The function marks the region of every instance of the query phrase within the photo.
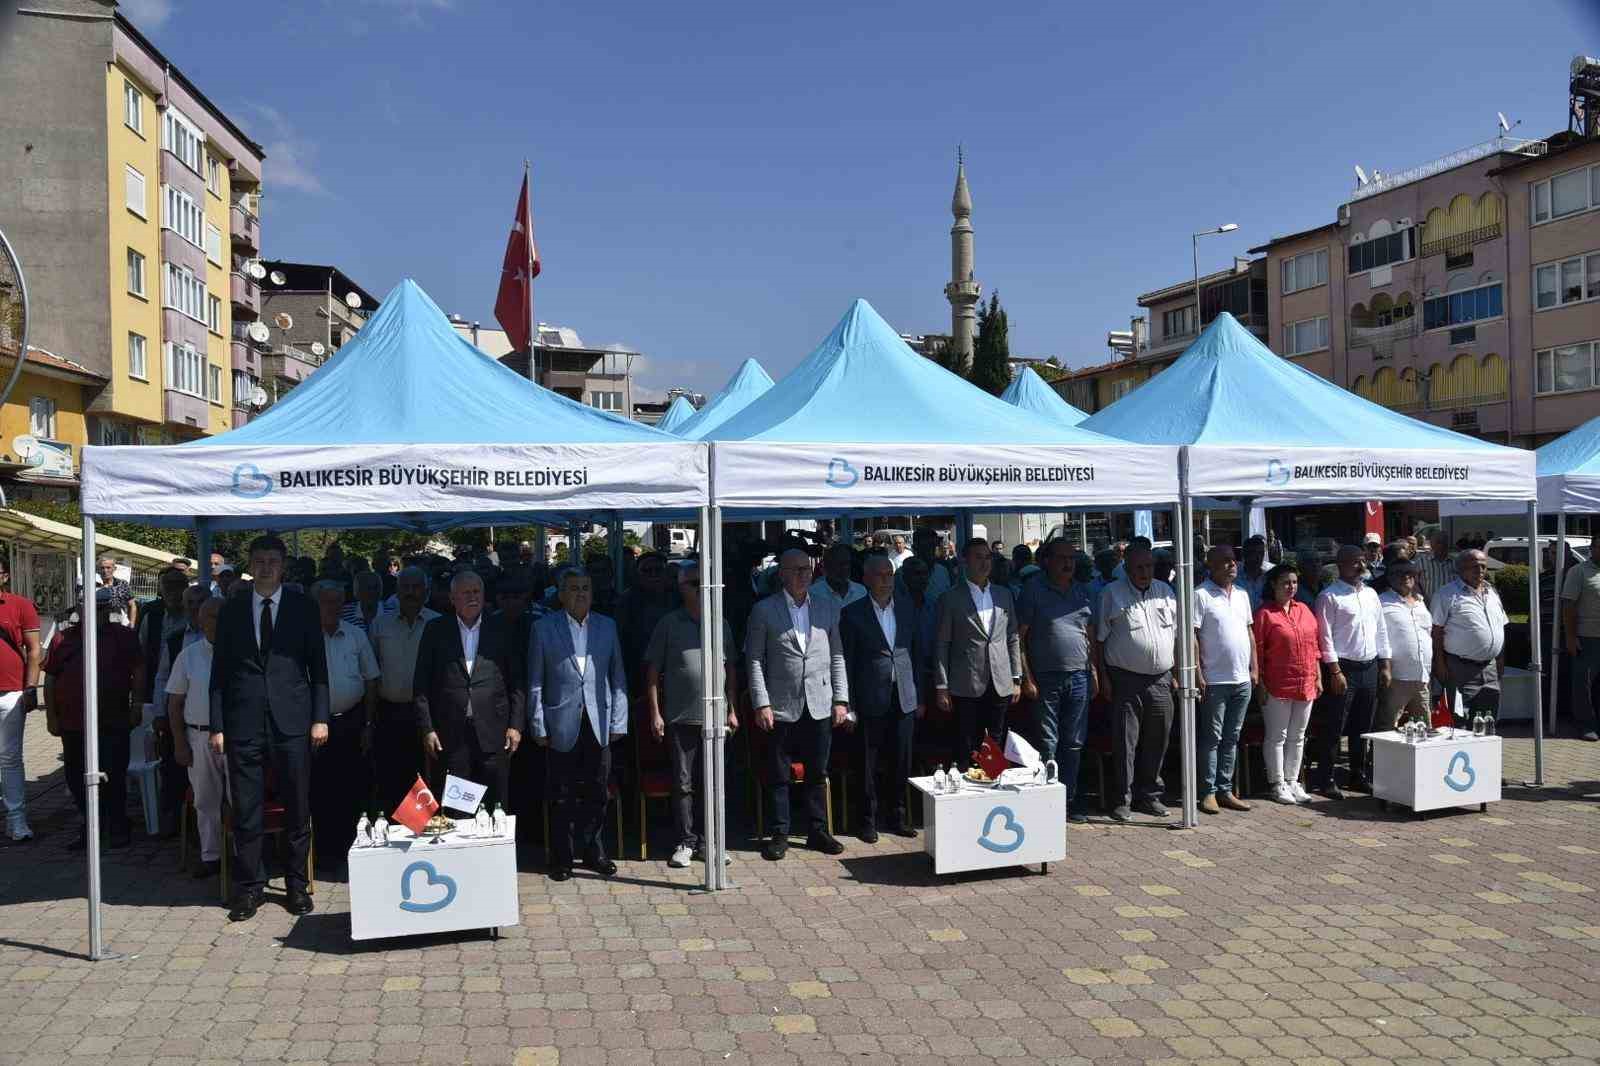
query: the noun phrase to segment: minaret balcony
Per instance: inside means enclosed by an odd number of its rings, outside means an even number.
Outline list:
[[[953,303],[976,302],[981,298],[981,283],[974,280],[961,281],[963,282],[951,281],[945,287],[945,293],[949,301]]]

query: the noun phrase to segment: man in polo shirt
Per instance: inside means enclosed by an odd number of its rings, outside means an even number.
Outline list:
[[[372,627],[372,643],[380,667],[379,704],[376,719],[368,722],[376,783],[376,801],[381,811],[392,811],[409,790],[423,768],[423,753],[413,705],[413,687],[417,655],[426,625],[440,614],[424,606],[428,593],[428,575],[418,566],[408,566],[399,573],[396,586],[396,611],[382,613]]]
[[[1316,782],[1319,790],[1330,799],[1343,800],[1344,794],[1335,780],[1334,763],[1342,735],[1348,739],[1350,764],[1349,783],[1353,790],[1369,792],[1363,735],[1370,730],[1379,690],[1389,684],[1392,652],[1377,593],[1364,584],[1364,550],[1354,545],[1341,545],[1336,556],[1337,576],[1318,595],[1313,610],[1318,623],[1326,691],[1330,698],[1318,703],[1324,714],[1320,727],[1320,748]]]
[[[227,757],[214,751],[209,742],[210,717],[209,704],[211,667],[218,615],[224,602],[219,596],[204,599],[192,613],[198,628],[199,639],[185,646],[174,663],[166,684],[166,713],[174,739],[174,756],[178,764],[185,768],[192,793],[200,845],[200,862],[193,875],[198,880],[218,874],[222,844],[222,806],[227,794]]]
[[[1460,553],[1457,559],[1458,579],[1442,587],[1432,600],[1434,657],[1433,672],[1445,686],[1452,708],[1458,693],[1469,717],[1484,714],[1497,718],[1500,704],[1500,681],[1504,668],[1504,631],[1508,620],[1496,590],[1487,579],[1487,555],[1480,550],[1472,549]]]
[[[353,841],[355,824],[370,795],[370,732],[366,726],[376,715],[380,669],[367,636],[356,624],[341,618],[345,592],[342,583],[326,579],[317,582],[311,590],[317,603],[328,670],[329,702],[329,738],[313,755],[312,800],[313,821],[323,841],[323,853],[336,868]]]
[[[1103,589],[1096,617],[1096,640],[1109,675],[1113,694],[1112,722],[1117,752],[1117,804],[1111,816],[1119,822],[1129,821],[1134,810],[1162,819],[1170,813],[1162,803],[1164,787],[1160,774],[1170,733],[1176,682],[1173,672],[1179,635],[1177,598],[1169,585],[1155,580],[1155,554],[1147,544],[1134,544],[1127,549],[1123,563],[1126,574]]]
[[[866,587],[851,579],[852,551],[848,543],[840,541],[829,546],[823,553],[823,576],[813,582],[811,593],[812,597],[819,600],[827,599],[832,601],[837,611],[842,611],[844,607],[867,597]]]
[[[8,563],[0,555],[0,789],[6,808],[8,837],[15,843],[31,841],[35,836],[27,821],[23,745],[26,714],[32,709],[40,672],[40,623],[35,605],[27,598],[6,591],[10,576]]]
[[[1075,561],[1073,549],[1065,538],[1044,543],[1037,556],[1044,570],[1025,581],[1017,604],[1018,630],[1023,666],[1022,697],[1036,703],[1041,758],[1058,762],[1058,777],[1066,789],[1069,821],[1084,822],[1087,816],[1074,802],[1082,750],[1086,741],[1089,703],[1099,695],[1099,677],[1093,658],[1094,601],[1089,586],[1074,579]]]
[[[655,626],[644,651],[644,696],[653,737],[667,745],[672,775],[672,802],[677,842],[668,864],[673,868],[685,868],[695,858],[703,858],[701,838],[696,830],[696,778],[700,776],[700,758],[705,697],[701,637],[701,576],[698,563],[688,563],[677,570],[677,587],[682,606],[662,616]],[[728,730],[737,729],[738,721],[733,698],[736,691],[736,670],[728,655],[737,651],[731,627],[724,620],[722,642]],[[658,556],[646,555],[641,561],[641,571],[649,560]]]
[[[1194,623],[1199,673],[1198,741],[1197,746],[1199,811],[1217,815],[1222,808],[1247,812],[1251,806],[1234,794],[1233,774],[1241,728],[1259,675],[1251,626],[1253,616],[1249,595],[1235,584],[1238,567],[1231,545],[1213,546],[1205,556],[1209,577],[1195,590]]]
[[[1564,642],[1571,665],[1574,712],[1585,725],[1582,739],[1591,742],[1600,741],[1600,721],[1594,702],[1594,685],[1600,678],[1600,565],[1592,557],[1567,571],[1560,594]]]
[[[1456,568],[1450,549],[1449,541],[1442,526],[1433,530],[1428,537],[1429,551],[1419,559],[1421,592],[1430,606],[1433,598],[1438,591],[1456,578]]]

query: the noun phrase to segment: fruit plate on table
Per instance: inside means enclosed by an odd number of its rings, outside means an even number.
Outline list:
[[[992,778],[980,767],[975,766],[968,769],[964,774],[960,775],[960,780],[962,787],[966,787],[986,789],[993,789],[999,786],[998,780]]]

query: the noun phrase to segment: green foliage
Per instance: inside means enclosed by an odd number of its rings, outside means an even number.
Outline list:
[[[1527,615],[1530,609],[1529,588],[1529,569],[1527,565],[1509,564],[1497,571],[1492,571],[1490,576],[1507,613]]]
[[[978,329],[969,381],[995,396],[1000,395],[1010,382],[1008,328],[1008,315],[999,304],[998,291],[994,291],[987,306],[979,306]]]
[[[193,558],[195,550],[192,532],[185,530],[114,521],[98,521],[95,526],[98,533],[137,543],[158,551]],[[77,503],[40,499],[20,499],[11,501],[9,506],[18,511],[79,528],[82,523],[82,513]]]

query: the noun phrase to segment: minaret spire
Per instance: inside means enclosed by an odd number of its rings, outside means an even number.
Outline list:
[[[952,203],[954,222],[951,231],[952,255],[952,276],[944,291],[952,309],[951,349],[962,365],[968,364],[973,354],[977,305],[980,299],[981,287],[974,276],[973,231],[971,223],[972,203],[964,169],[964,148],[958,144],[958,169]]]

